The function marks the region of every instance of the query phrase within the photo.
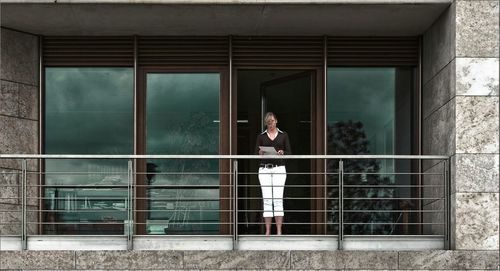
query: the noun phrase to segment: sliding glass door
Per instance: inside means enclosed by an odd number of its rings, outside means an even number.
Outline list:
[[[161,154],[166,155],[218,155],[220,148],[220,114],[219,110],[220,100],[221,78],[219,73],[152,73],[146,73],[145,123],[145,153],[149,155]],[[147,234],[219,234],[219,223],[220,195],[219,161],[215,159],[211,160],[191,159],[149,159],[144,167],[148,174],[142,176],[145,195],[143,203],[146,208],[145,220],[145,229]]]
[[[414,131],[417,124],[415,120],[415,69],[411,67],[332,67],[328,69],[327,108],[327,146],[328,154],[337,155],[408,155],[416,153],[416,143]],[[343,197],[344,221],[344,233],[348,235],[379,235],[414,234],[418,232],[417,226],[410,227],[401,225],[403,221],[407,222],[419,222],[417,213],[420,203],[417,199],[419,193],[417,176],[411,174],[413,165],[411,160],[379,159],[344,160],[343,169],[345,173]],[[338,196],[338,176],[332,173],[329,178],[330,187],[328,194],[333,197]],[[338,172],[338,160],[329,160],[327,172]],[[339,206],[337,201],[328,202],[329,209],[337,210]],[[329,218],[331,222],[338,222],[337,213],[333,212]],[[334,233],[338,230],[335,226],[329,230]]]

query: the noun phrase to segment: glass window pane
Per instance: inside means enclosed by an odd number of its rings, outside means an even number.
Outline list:
[[[146,146],[147,154],[181,154],[200,155],[219,154],[219,103],[220,77],[218,73],[149,73],[147,77],[147,90],[146,109],[147,113]],[[149,187],[148,191],[149,207],[147,230],[148,234],[217,234],[219,230],[219,177],[218,173],[219,165],[218,160],[148,160],[148,170],[155,172],[154,177],[147,179]]]
[[[328,68],[327,108],[327,134],[328,154],[343,155],[382,155],[411,154],[412,122],[413,68]],[[345,234],[393,234],[402,233],[397,223],[410,220],[399,206],[411,206],[415,204],[401,200],[411,196],[411,188],[390,186],[394,184],[403,185],[411,185],[411,175],[396,175],[395,172],[411,172],[411,162],[391,159],[362,159],[356,160],[348,159],[343,161],[344,177],[344,210]],[[328,172],[338,172],[338,160],[328,161]],[[332,174],[328,181],[334,186],[338,184],[338,178]],[[330,222],[338,222],[338,214],[332,211]],[[338,189],[332,188],[328,193],[333,197],[338,196]],[[329,204],[331,210],[339,209],[336,201]],[[331,228],[331,231],[336,232],[338,228]],[[386,185],[383,187],[374,187],[374,185]],[[405,233],[409,233],[407,228]]]
[[[44,148],[46,154],[133,154],[133,69],[129,68],[45,68],[45,137]],[[45,211],[46,233],[70,234],[123,234],[123,222],[126,218],[127,160],[46,160],[45,191]]]

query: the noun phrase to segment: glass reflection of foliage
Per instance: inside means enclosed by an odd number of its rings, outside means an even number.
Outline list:
[[[184,134],[177,143],[177,149],[170,150],[169,154],[178,154],[182,155],[186,154],[193,155],[197,155],[218,154],[219,140],[218,135],[218,125],[214,125],[213,120],[218,118],[218,116],[211,116],[205,112],[194,112],[188,116],[184,116],[185,120],[174,126],[171,132],[173,134]],[[175,159],[163,164],[162,170],[169,172],[208,172],[213,171],[218,168],[218,163],[216,160],[204,159],[197,160],[193,159],[186,160],[182,159]],[[200,184],[200,182],[194,182],[192,183]],[[192,177],[197,178],[194,174]],[[204,182],[200,180],[202,184]]]
[[[348,159],[343,160],[344,180],[344,234],[349,235],[358,235],[369,234],[373,235],[382,234],[389,234],[392,228],[392,224],[372,224],[375,223],[391,223],[392,217],[391,212],[379,212],[382,210],[390,210],[393,208],[390,200],[385,199],[393,196],[393,190],[386,187],[358,187],[368,185],[372,186],[377,185],[386,185],[390,183],[390,178],[381,176],[377,173],[380,169],[379,163],[374,159],[360,159],[358,160]],[[362,123],[351,121],[340,121],[329,125],[327,133],[328,141],[328,154],[335,155],[365,155],[369,154],[369,140],[367,140]],[[328,205],[328,209],[332,211],[331,215],[329,218],[329,224],[338,223],[338,200],[331,200]],[[328,172],[338,172],[339,159],[333,159],[328,161]],[[328,198],[338,198],[339,194],[338,187],[330,186],[328,193]],[[333,174],[329,176],[328,184],[332,185],[338,185],[338,175]],[[334,226],[329,229],[335,233],[338,231],[338,227]],[[348,224],[350,223],[363,223],[361,224]]]

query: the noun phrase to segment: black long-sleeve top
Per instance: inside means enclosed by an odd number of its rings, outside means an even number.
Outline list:
[[[273,140],[270,139],[267,134],[267,130],[266,130],[257,136],[255,151],[255,154],[259,154],[259,146],[266,146],[273,147],[277,150],[284,150],[284,155],[288,155],[292,154],[289,138],[287,133],[278,129],[277,128],[278,133],[275,139]],[[262,159],[260,163],[265,164],[270,163],[276,165],[285,165],[285,159]]]

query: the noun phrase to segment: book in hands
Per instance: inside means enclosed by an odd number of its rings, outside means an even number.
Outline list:
[[[259,146],[259,148],[263,153],[265,155],[278,155],[278,153],[274,147],[263,146]]]

